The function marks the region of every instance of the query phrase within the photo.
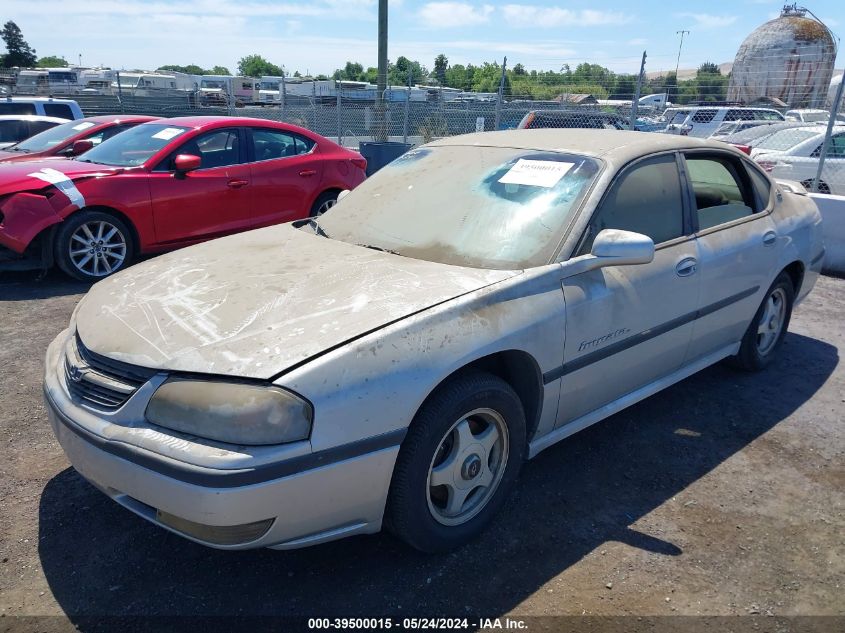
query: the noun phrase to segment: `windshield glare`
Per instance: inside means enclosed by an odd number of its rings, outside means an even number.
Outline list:
[[[469,267],[497,269],[519,269],[547,264],[556,251],[565,229],[601,166],[596,160],[580,155],[509,148],[461,146],[422,147],[407,153],[384,168],[351,192],[320,219],[320,225],[332,239],[381,249],[417,259]]]
[[[141,124],[107,140],[85,153],[83,157],[76,159],[82,162],[88,162],[116,166],[134,166],[141,165],[171,141],[186,132],[190,128],[172,126],[165,124]]]
[[[79,134],[85,130],[94,127],[95,123],[88,121],[81,121],[77,120],[62,124],[54,127],[37,134],[15,145],[13,149],[29,152],[38,152],[46,150],[64,142],[68,139]]]

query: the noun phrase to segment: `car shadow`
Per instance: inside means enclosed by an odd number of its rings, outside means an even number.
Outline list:
[[[0,301],[29,301],[55,297],[86,293],[93,283],[74,280],[57,269],[52,269],[47,271],[10,271],[0,272]]]
[[[74,624],[82,631],[93,629],[91,616],[196,615],[276,616],[483,615],[490,618],[510,611],[550,580],[608,541],[619,541],[661,556],[684,557],[684,552],[670,535],[651,535],[630,526],[791,415],[823,385],[839,362],[836,347],[798,334],[788,334],[780,360],[760,374],[741,373],[721,365],[714,366],[546,450],[526,466],[516,492],[490,528],[478,540],[451,554],[428,556],[409,549],[388,534],[352,538],[304,550],[225,552],[199,546],[145,522],[105,497],[69,468],[49,480],[40,500],[39,556],[53,595]]]

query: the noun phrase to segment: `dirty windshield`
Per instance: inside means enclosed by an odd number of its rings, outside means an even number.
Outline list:
[[[520,269],[547,263],[557,248],[565,228],[600,168],[598,161],[580,155],[509,148],[466,146],[442,146],[412,150],[380,171],[346,196],[341,202],[320,218],[320,226],[331,238],[418,259],[471,267],[498,269]]]

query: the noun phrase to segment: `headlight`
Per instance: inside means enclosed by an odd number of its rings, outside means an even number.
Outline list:
[[[310,403],[278,387],[232,382],[220,382],[181,378],[171,378],[161,385],[153,395],[147,407],[146,417],[150,422],[166,428],[224,442],[249,445],[271,445],[307,439],[310,433],[313,412]]]

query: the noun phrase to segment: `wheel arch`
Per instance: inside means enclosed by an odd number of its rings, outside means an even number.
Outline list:
[[[542,409],[544,390],[542,372],[534,356],[522,350],[510,349],[495,352],[471,361],[448,374],[431,390],[420,406],[420,408],[443,386],[460,374],[475,370],[488,372],[502,379],[512,387],[519,398],[525,412],[526,430],[526,442],[530,442],[539,424]]]
[[[793,284],[793,289],[796,297],[798,296],[803,282],[805,271],[805,265],[799,260],[795,260],[783,268],[782,273],[788,274]]]
[[[75,214],[87,211],[101,212],[115,217],[123,222],[128,227],[133,244],[133,251],[139,255],[141,246],[138,231],[134,223],[127,215],[116,208],[104,205],[92,205],[81,208],[66,217],[65,220]]]

